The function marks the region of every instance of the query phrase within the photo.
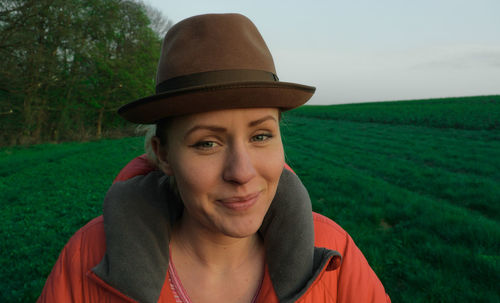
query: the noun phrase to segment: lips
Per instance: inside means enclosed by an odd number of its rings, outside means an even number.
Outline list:
[[[232,210],[241,211],[248,209],[256,203],[260,195],[260,191],[252,194],[243,196],[236,196],[223,199],[217,200],[218,203],[227,208]]]

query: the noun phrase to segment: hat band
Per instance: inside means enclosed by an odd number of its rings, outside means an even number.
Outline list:
[[[270,81],[274,82],[279,81],[277,75],[271,72],[256,70],[243,70],[221,70],[197,73],[171,78],[159,83],[156,87],[156,92],[157,94],[179,89],[198,86],[220,84],[225,84],[233,82],[262,81]]]

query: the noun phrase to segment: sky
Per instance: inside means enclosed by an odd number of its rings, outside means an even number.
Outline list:
[[[162,11],[166,17],[175,23],[191,16],[207,13],[241,13],[250,18],[257,26],[272,53],[280,80],[315,86],[318,90],[308,104],[334,104],[481,95],[500,94],[500,0],[350,0],[270,1],[176,0],[143,0],[148,4]]]

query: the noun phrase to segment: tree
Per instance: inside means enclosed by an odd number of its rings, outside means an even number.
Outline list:
[[[159,32],[166,30],[171,24],[160,12],[139,2],[128,0],[10,0],[0,0],[0,54],[3,58],[0,62],[0,119],[2,126],[0,138],[0,144],[36,143],[49,140],[54,141],[83,138],[91,133],[100,138],[107,125],[117,127],[124,124],[113,114],[119,106],[127,102],[153,93],[155,71],[159,55],[160,43]]]
[[[162,39],[173,24],[173,22],[166,17],[161,11],[154,7],[147,5],[143,4],[144,8],[147,15],[150,21],[150,28],[157,34],[158,38]]]

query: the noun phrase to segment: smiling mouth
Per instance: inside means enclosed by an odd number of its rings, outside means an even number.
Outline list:
[[[246,210],[248,209],[255,204],[260,196],[261,192],[260,191],[246,196],[229,197],[231,198],[217,200],[218,203],[223,206],[231,210],[240,211]]]

